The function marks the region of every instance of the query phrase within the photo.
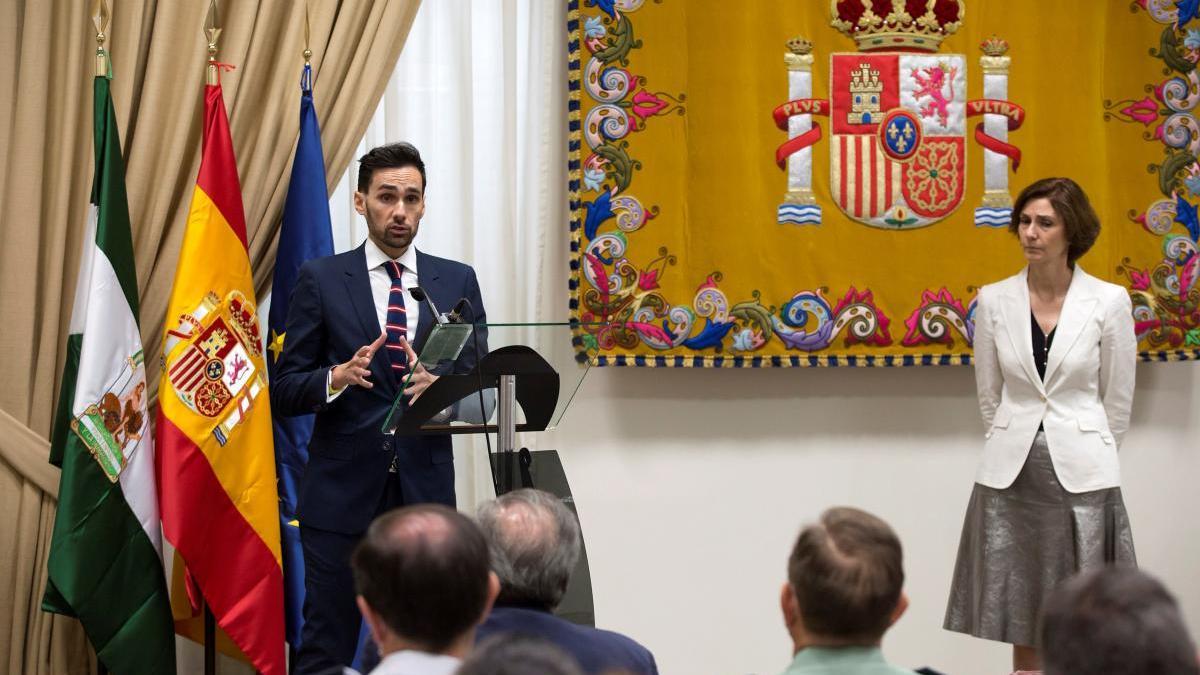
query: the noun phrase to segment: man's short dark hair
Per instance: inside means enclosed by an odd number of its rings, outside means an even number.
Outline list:
[[[1041,637],[1044,672],[1048,675],[1107,675],[1116,673],[1136,675],[1148,674],[1193,675],[1200,673],[1196,650],[1187,630],[1175,599],[1161,583],[1144,572],[1128,567],[1109,567],[1083,574],[1068,581],[1052,594],[1044,609]]]
[[[353,553],[352,562],[356,590],[394,633],[432,652],[441,652],[480,620],[488,599],[489,565],[487,543],[477,525],[464,515],[441,505],[423,504],[393,510],[380,516],[374,521]]]
[[[840,638],[849,642],[874,643],[880,639],[889,626],[900,598],[904,579],[901,544],[892,529],[879,518],[855,508],[837,507],[823,512],[818,523],[804,527],[788,560],[788,580],[795,594],[806,631],[819,636]]]
[[[581,552],[581,536],[577,518],[558,497],[548,492],[526,488],[507,493],[478,507],[477,517],[489,544],[493,570],[501,581],[498,602],[513,604],[533,604],[552,609],[560,603]]]
[[[571,656],[553,643],[544,638],[517,633],[494,635],[480,643],[457,671],[457,675],[583,675],[583,670]]]
[[[368,192],[374,172],[379,169],[413,167],[417,169],[421,177],[422,183],[421,190],[423,195],[427,186],[427,182],[425,165],[417,148],[408,142],[398,142],[373,148],[360,158],[357,185],[357,191],[364,194]]]
[[[1050,202],[1056,214],[1062,221],[1068,243],[1068,263],[1072,264],[1092,247],[1098,237],[1101,225],[1098,217],[1081,187],[1072,179],[1060,177],[1052,177],[1039,180],[1026,187],[1018,196],[1013,206],[1009,228],[1010,232],[1017,234],[1020,223],[1021,214],[1029,202],[1043,197]]]

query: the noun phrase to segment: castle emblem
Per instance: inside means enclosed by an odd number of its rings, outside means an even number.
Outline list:
[[[841,211],[855,221],[885,229],[909,229],[931,225],[951,215],[962,203],[967,183],[967,117],[978,115],[985,118],[974,130],[974,139],[984,147],[985,199],[975,213],[976,226],[1007,225],[1011,202],[1007,183],[1009,164],[1016,168],[1021,152],[1007,141],[1007,132],[1019,127],[1025,112],[1007,100],[1008,45],[996,37],[983,44],[984,100],[967,101],[967,59],[964,55],[938,53],[942,41],[961,27],[965,9],[963,0],[831,0],[832,26],[856,41],[859,52],[830,54],[829,99],[812,99],[812,43],[800,37],[789,41],[786,58],[790,100],[774,110],[775,121],[790,137],[776,152],[776,163],[787,172],[787,195],[777,211],[779,223],[820,224],[823,215],[812,190],[812,147],[821,137],[821,128],[813,116],[830,116],[829,164],[831,198]]]
[[[879,79],[880,72],[871,68],[869,63],[860,63],[858,70],[851,73],[850,91],[851,95],[851,108],[847,116],[847,123],[852,125],[871,124],[873,120],[880,118],[880,101],[883,90],[883,85]]]

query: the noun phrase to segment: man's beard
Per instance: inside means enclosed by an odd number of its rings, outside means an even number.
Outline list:
[[[410,246],[416,235],[417,231],[417,226],[408,228],[407,234],[397,234],[392,232],[390,227],[379,228],[374,227],[373,223],[369,223],[368,232],[378,231],[379,233],[375,238],[377,243],[393,249],[405,249]]]

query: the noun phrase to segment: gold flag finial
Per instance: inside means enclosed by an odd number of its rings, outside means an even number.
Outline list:
[[[205,33],[208,39],[208,46],[207,85],[214,86],[219,85],[219,74],[216,56],[218,50],[217,43],[222,30],[218,25],[219,20],[217,11],[216,0],[210,0],[210,5],[206,21]]]
[[[305,3],[305,48],[303,52],[303,56],[307,65],[310,61],[312,54],[310,46],[310,38],[311,34],[310,25],[310,7],[307,1]]]
[[[96,30],[97,52],[96,50],[95,72],[96,76],[108,76],[108,59],[104,45],[107,39],[106,32],[111,16],[107,0],[93,0],[91,11],[91,17]]]

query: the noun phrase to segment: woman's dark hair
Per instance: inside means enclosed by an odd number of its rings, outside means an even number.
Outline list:
[[[1072,265],[1093,246],[1100,232],[1100,222],[1086,195],[1080,186],[1069,178],[1053,177],[1039,180],[1029,185],[1021,192],[1013,206],[1009,228],[1010,232],[1017,234],[1022,212],[1030,201],[1043,198],[1047,199],[1064,225],[1068,246],[1068,263]]]

